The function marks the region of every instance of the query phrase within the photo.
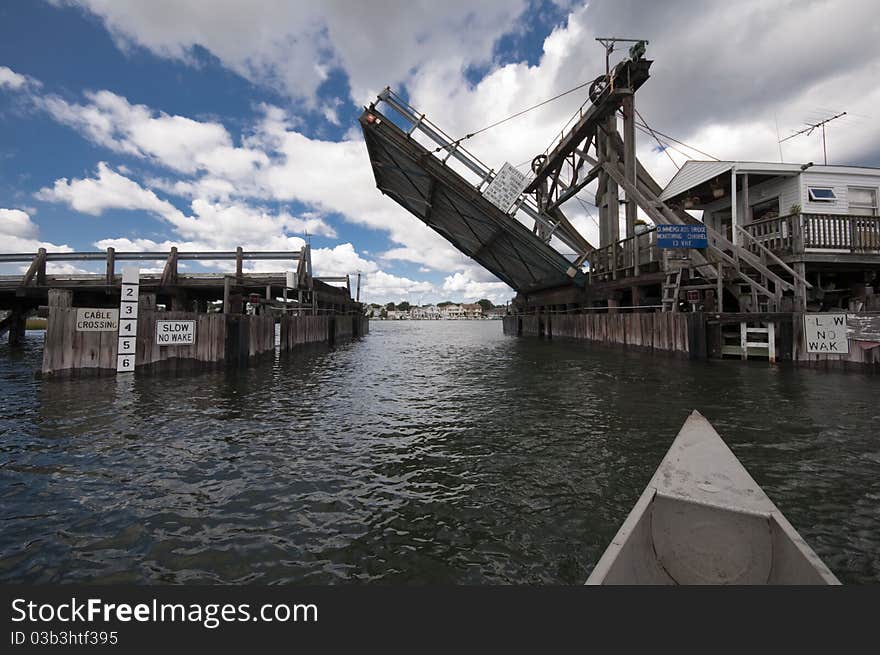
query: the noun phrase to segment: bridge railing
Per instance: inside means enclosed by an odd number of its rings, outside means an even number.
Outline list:
[[[111,247],[103,251],[75,252],[49,252],[44,248],[40,248],[36,254],[28,253],[0,253],[0,264],[9,263],[31,263],[21,280],[20,286],[28,286],[34,284],[41,286],[46,283],[46,265],[50,262],[89,262],[102,261],[106,262],[105,275],[105,284],[113,285],[116,261],[165,261],[161,282],[163,285],[176,283],[178,275],[177,268],[178,261],[185,260],[215,261],[220,260],[236,260],[236,276],[243,276],[243,261],[248,260],[285,260],[298,262],[297,271],[297,283],[308,284],[312,278],[310,246],[305,244],[299,251],[246,251],[240,246],[234,251],[180,251],[174,246],[168,252],[118,251]]]
[[[590,276],[609,276],[613,279],[620,277],[627,277],[635,274],[636,264],[640,267],[662,261],[662,252],[657,248],[656,239],[656,228],[652,228],[634,236],[623,239],[612,244],[592,251],[587,258]]]

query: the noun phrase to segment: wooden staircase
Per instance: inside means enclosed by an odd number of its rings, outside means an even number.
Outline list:
[[[718,281],[719,276],[724,287],[733,292],[740,302],[740,311],[765,312],[779,311],[784,293],[788,292],[795,293],[798,282],[810,288],[809,283],[746,231],[737,225],[737,238],[740,243],[735,244],[707,225],[708,247],[705,251],[692,250],[692,270],[709,283]],[[623,189],[656,224],[702,224],[683,210],[671,208],[659,199],[660,187],[641,166],[635,183],[627,179],[620,163],[605,162],[603,166],[611,178]],[[663,311],[676,311],[678,304],[668,297],[666,286],[674,283],[668,276],[663,292]],[[776,270],[770,269],[771,261]]]

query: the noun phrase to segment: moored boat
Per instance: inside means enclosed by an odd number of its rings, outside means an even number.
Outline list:
[[[695,410],[687,419],[648,485],[590,575],[587,584],[805,584],[809,585],[840,584],[837,579],[793,527],[750,475],[707,420]]]

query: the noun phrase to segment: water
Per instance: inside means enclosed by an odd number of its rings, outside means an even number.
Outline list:
[[[499,322],[373,322],[368,338],[338,347],[270,358],[245,370],[202,372],[177,376],[39,381],[31,374],[39,365],[42,335],[29,332],[27,349],[19,355],[0,345],[0,582],[171,583],[582,583],[646,484],[688,413],[695,407],[705,414],[788,518],[843,582],[880,582],[880,377],[820,372],[758,363],[686,361],[591,347],[583,343],[504,337]]]

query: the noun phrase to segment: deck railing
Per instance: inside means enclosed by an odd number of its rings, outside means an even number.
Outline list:
[[[754,222],[742,227],[766,248],[778,254],[801,254],[808,251],[835,251],[839,252],[880,254],[880,217],[852,215],[803,213],[772,218]]]
[[[594,276],[611,274],[613,277],[634,275],[636,260],[640,268],[654,262],[659,262],[662,257],[660,252],[656,245],[656,227],[632,237],[626,238],[613,244],[594,250],[588,257],[590,268],[590,274]]]

